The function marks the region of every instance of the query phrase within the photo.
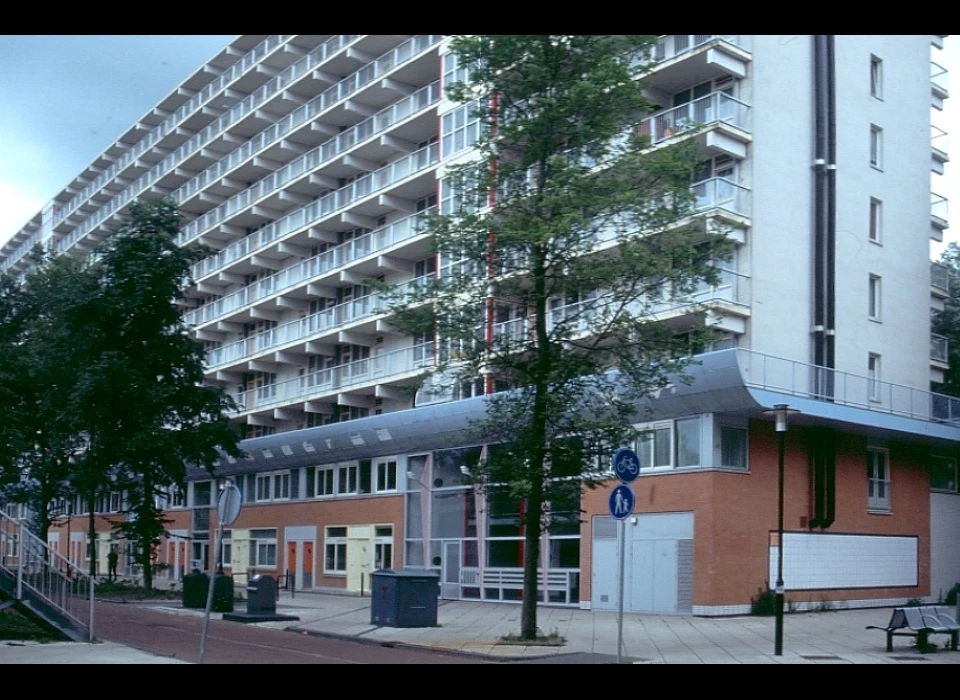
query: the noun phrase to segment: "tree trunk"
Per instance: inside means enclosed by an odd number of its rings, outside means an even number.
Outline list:
[[[153,591],[153,579],[152,560],[153,548],[151,538],[147,533],[146,524],[148,522],[147,518],[153,519],[153,514],[150,510],[149,506],[152,495],[152,481],[145,474],[142,485],[143,492],[138,515],[137,513],[138,523],[143,525],[137,540],[143,577],[143,587],[145,591]]]
[[[96,532],[95,525],[95,515],[94,510],[96,497],[95,496],[96,491],[91,491],[88,495],[88,552],[90,560],[89,571],[91,578],[95,577],[97,572]]]
[[[542,488],[535,488],[539,495],[532,495],[527,501],[527,506],[523,563],[524,567],[523,578],[523,593],[521,617],[521,638],[527,640],[533,640],[537,638],[538,629],[537,620],[537,605],[539,601],[539,587],[538,572],[540,556],[541,518],[543,506],[542,499]],[[535,483],[540,483],[535,477]]]

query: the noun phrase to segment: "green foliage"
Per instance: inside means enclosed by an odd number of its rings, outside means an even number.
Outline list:
[[[48,503],[56,497],[76,492],[91,500],[109,490],[126,490],[131,516],[117,527],[136,544],[148,589],[152,582],[150,557],[165,532],[162,512],[154,498],[169,486],[183,487],[187,463],[210,469],[219,455],[217,448],[239,457],[238,434],[225,415],[236,407],[224,390],[203,385],[204,348],[190,336],[175,304],[189,279],[189,265],[203,255],[203,249],[176,245],[181,215],[171,200],[132,203],[124,221],[100,249],[95,261],[36,253],[36,267],[20,290],[6,280],[0,283],[0,320],[11,320],[0,325],[0,371],[17,390],[4,435],[6,473],[17,478],[12,494],[43,515],[41,530],[49,524]]]
[[[944,310],[934,314],[931,326],[931,332],[945,336],[948,340],[948,356],[949,368],[945,373],[945,381],[941,384],[933,385],[932,390],[954,396],[960,396],[960,246],[952,241],[943,252],[939,262],[948,268],[949,295],[944,304]]]
[[[579,512],[580,491],[605,479],[611,447],[635,440],[636,400],[663,386],[689,363],[690,347],[709,335],[700,323],[683,336],[653,319],[655,306],[665,300],[685,304],[696,285],[717,280],[714,262],[729,255],[730,242],[688,219],[693,202],[689,184],[699,162],[692,142],[650,150],[636,127],[650,106],[633,74],[643,66],[656,37],[629,35],[473,35],[454,37],[451,46],[461,66],[470,66],[469,80],[446,88],[451,99],[472,104],[473,114],[487,127],[470,162],[447,169],[441,213],[426,220],[435,241],[440,274],[394,291],[392,325],[408,333],[437,338],[440,362],[429,383],[434,388],[483,385],[490,394],[486,419],[471,427],[478,441],[500,445],[470,471],[479,488],[496,487],[524,501],[525,586],[521,636],[528,640],[536,634],[536,573],[541,529],[554,525],[550,512]]]
[[[946,605],[953,606],[957,605],[957,598],[960,593],[960,582],[958,582],[949,590],[944,601]]]
[[[915,597],[907,600],[905,607],[919,607],[925,605],[922,599]]]
[[[770,589],[758,589],[757,595],[751,599],[751,614],[755,616],[772,616],[776,614],[776,592]]]

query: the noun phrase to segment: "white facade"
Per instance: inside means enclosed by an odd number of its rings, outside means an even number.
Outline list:
[[[414,228],[417,213],[438,205],[442,165],[462,156],[477,128],[441,96],[445,43],[440,36],[372,35],[240,36],[133,126],[0,250],[0,269],[23,272],[29,247],[39,242],[63,252],[86,253],[134,198],[170,194],[187,214],[181,241],[201,241],[220,252],[197,264],[185,314],[209,349],[209,378],[236,395],[250,437],[409,408],[413,401],[403,389],[434,357],[431,339],[411,339],[392,332],[362,280],[377,277],[396,283],[435,273],[427,239]],[[698,137],[704,155],[715,159],[695,187],[702,210],[728,223],[739,245],[720,288],[700,294],[729,344],[802,363],[813,363],[815,111],[814,40],[809,36],[689,36],[663,36],[648,95],[663,108],[646,125],[655,143],[677,138],[673,131],[684,119],[708,124]],[[932,227],[929,172],[944,160],[931,159],[930,109],[945,97],[945,75],[931,76],[931,48],[943,42],[939,36],[835,36],[835,323],[835,370],[925,390],[944,368],[926,353],[931,305],[929,239],[941,235],[943,221]]]

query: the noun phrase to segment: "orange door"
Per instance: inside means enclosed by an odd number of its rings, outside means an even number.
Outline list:
[[[313,542],[304,542],[303,559],[303,574],[301,584],[301,588],[313,588]]]
[[[287,575],[291,574],[296,578],[297,572],[297,541],[289,541],[287,544],[288,548],[287,569]]]

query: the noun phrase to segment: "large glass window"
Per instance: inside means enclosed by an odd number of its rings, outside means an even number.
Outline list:
[[[889,460],[888,450],[881,448],[868,448],[867,453],[868,506],[868,510],[889,511],[891,507]]]
[[[931,488],[956,492],[958,488],[957,460],[952,457],[934,455],[929,459],[930,470]]]
[[[721,426],[721,466],[742,469],[747,469],[747,429],[743,428],[727,426]]]
[[[325,533],[325,548],[324,571],[329,574],[345,574],[347,569],[347,527],[327,527]]]
[[[264,568],[275,569],[277,565],[277,542],[275,529],[263,529],[259,530],[251,530],[250,535],[250,565],[254,568]]]

